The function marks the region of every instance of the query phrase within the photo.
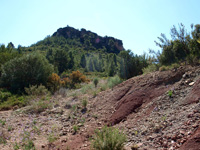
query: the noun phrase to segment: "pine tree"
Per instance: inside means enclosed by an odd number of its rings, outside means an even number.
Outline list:
[[[90,58],[88,66],[88,70],[92,72],[94,71],[93,63],[92,58]]]
[[[116,68],[113,61],[112,60],[109,66],[108,75],[110,76],[114,76],[115,74],[115,70]]]
[[[58,50],[53,54],[53,58],[54,64],[58,69],[59,73],[61,73],[67,69],[68,69],[68,64],[69,58],[66,51],[62,50]]]
[[[81,57],[80,64],[81,67],[84,68],[86,67],[86,58],[84,53]]]
[[[117,66],[117,61],[116,54],[114,54],[113,57],[114,65]]]
[[[68,68],[71,69],[74,67],[74,58],[71,51],[70,53],[69,51],[69,56],[70,60],[68,64]]]
[[[127,65],[126,67],[123,57],[120,62],[119,74],[120,78],[125,79],[127,79]]]
[[[95,70],[98,72],[100,71],[99,68],[99,64],[97,59],[95,59],[97,58],[93,59],[93,62]]]

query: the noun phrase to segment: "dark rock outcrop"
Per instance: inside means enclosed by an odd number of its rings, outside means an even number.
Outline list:
[[[104,36],[106,37],[102,37],[95,33],[90,31],[88,31],[85,29],[81,29],[80,31],[72,27],[66,26],[68,27],[60,28],[51,36],[62,36],[66,38],[67,39],[74,39],[78,40],[81,44],[86,45],[92,46],[96,48],[97,49],[106,49],[107,52],[116,53],[117,55],[120,51],[124,50],[123,44],[121,40],[112,37]]]

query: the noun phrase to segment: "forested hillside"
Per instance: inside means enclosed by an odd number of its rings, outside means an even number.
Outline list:
[[[0,149],[80,149],[87,150],[92,147],[97,150],[103,147],[107,150],[110,145],[114,145],[112,149],[123,149],[124,145],[126,149],[138,149],[138,147],[146,149],[178,148],[195,133],[199,119],[198,115],[199,101],[199,75],[200,71],[199,67],[200,61],[200,25],[191,25],[191,31],[187,32],[184,25],[180,23],[179,27],[173,26],[170,31],[171,37],[169,40],[163,33],[155,43],[160,49],[160,51],[150,49],[149,54],[138,55],[129,50],[125,50],[122,41],[112,37],[102,37],[90,31],[84,29],[78,30],[68,26],[64,28],[60,28],[56,32],[40,41],[28,47],[19,46],[15,47],[11,41],[7,46],[0,44]],[[124,129],[124,134],[118,130],[118,128],[108,127],[101,128],[105,125],[119,127],[119,129]],[[189,104],[185,103],[187,107],[183,107],[182,103],[184,99],[189,100]],[[179,133],[180,129],[184,129],[184,132]],[[97,128],[103,129],[95,132]],[[198,141],[196,143],[198,148]]]
[[[150,54],[137,55],[130,51],[124,49],[122,41],[112,37],[102,37],[95,33],[84,29],[78,30],[68,26],[57,30],[52,36],[48,36],[42,40],[28,47],[24,47],[20,45],[16,48],[11,41],[6,47],[3,43],[0,47],[0,85],[2,89],[17,93],[24,93],[24,89],[30,86],[38,85],[42,84],[53,93],[61,87],[70,88],[77,88],[81,82],[87,82],[95,77],[111,77],[116,75],[123,79],[127,79],[137,75],[159,70],[162,71],[177,67],[183,64],[190,64],[195,65],[199,64],[200,52],[200,44],[199,40],[200,36],[200,25],[191,25],[191,31],[187,32],[184,25],[181,23],[178,27],[174,26],[170,31],[171,39],[166,38],[165,34],[162,34],[155,43],[160,47],[161,51],[150,50]],[[90,79],[86,79],[87,75]]]

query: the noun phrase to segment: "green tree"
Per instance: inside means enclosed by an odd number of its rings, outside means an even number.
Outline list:
[[[94,58],[93,61],[94,67],[97,72],[101,71],[100,70],[99,66],[99,62],[98,58]]]
[[[84,53],[81,57],[80,64],[81,67],[84,68],[86,67],[86,58]]]
[[[159,41],[160,42],[156,42],[155,40],[156,45],[160,47],[163,50],[158,58],[158,59],[162,66],[163,65],[169,65],[178,61],[182,61],[185,60],[188,55],[190,55],[191,49],[190,51],[189,44],[191,40],[191,34],[186,31],[185,27],[182,23],[180,24],[178,30],[175,25],[171,28],[170,32],[172,40],[167,39],[165,35],[161,33],[161,37],[158,37]],[[192,34],[193,36],[198,35],[193,32]]]
[[[74,67],[74,57],[72,53],[73,52],[69,52],[69,57],[70,59],[68,64],[68,68],[71,69]]]
[[[8,42],[7,48],[10,50],[14,49],[14,45],[11,41],[9,44]]]
[[[115,53],[113,56],[114,65],[117,66],[117,58]]]
[[[115,70],[116,68],[114,64],[114,60],[113,62],[112,60],[109,66],[108,75],[110,76],[114,76],[115,74]]]
[[[49,49],[47,52],[46,57],[49,61],[52,64],[58,69],[59,73],[61,73],[68,69],[69,67],[69,59],[68,54],[65,50],[59,49],[61,50],[55,50]]]
[[[16,92],[20,92],[24,91],[24,88],[29,86],[30,85],[39,85],[41,84],[46,85],[46,82],[49,76],[53,71],[53,66],[49,64],[47,59],[42,55],[38,53],[32,53],[34,54],[29,54],[22,56],[23,57],[13,59],[6,63],[2,66],[2,75],[1,77],[2,85],[0,86],[9,88],[11,91]]]
[[[19,54],[22,54],[22,46],[20,45],[19,44],[17,50]]]
[[[3,44],[1,44],[0,48],[0,52],[5,52],[6,50],[5,45]]]
[[[192,37],[193,37],[193,39],[195,39],[195,40],[200,40],[200,24],[195,25],[195,28],[194,31],[192,31]],[[192,25],[192,26],[194,26]],[[193,27],[192,28],[193,28]]]
[[[92,72],[94,71],[94,68],[92,58],[89,59],[88,70]]]

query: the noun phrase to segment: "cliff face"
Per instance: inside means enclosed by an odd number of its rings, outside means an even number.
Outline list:
[[[72,27],[66,26],[68,27],[60,28],[51,36],[62,36],[66,38],[67,39],[74,39],[78,40],[82,44],[85,46],[92,46],[96,48],[97,49],[106,49],[107,52],[118,53],[124,49],[123,45],[122,40],[117,39],[112,37],[106,37],[108,36],[102,37],[97,34],[90,31],[88,31],[85,29],[81,29],[80,31]]]

